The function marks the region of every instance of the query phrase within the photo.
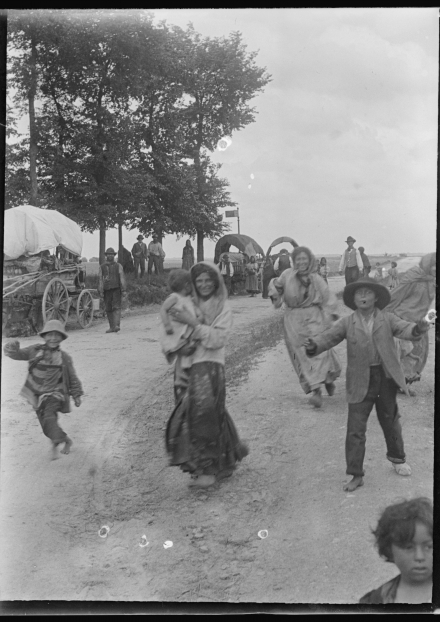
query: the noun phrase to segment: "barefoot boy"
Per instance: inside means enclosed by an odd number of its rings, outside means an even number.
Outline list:
[[[396,394],[399,386],[407,395],[407,390],[405,380],[394,345],[393,336],[406,340],[418,340],[429,328],[429,324],[423,319],[416,323],[404,321],[393,314],[381,311],[390,301],[389,289],[369,277],[364,277],[345,286],[343,294],[344,304],[356,312],[342,318],[331,327],[313,340],[308,338],[304,344],[308,356],[312,357],[335,346],[343,340],[347,339],[347,371],[346,384],[348,407],[348,417],[346,441],[346,450],[347,474],[352,475],[352,480],[343,486],[345,491],[352,491],[363,484],[363,463],[365,451],[367,420],[374,405],[385,437],[388,458],[399,475],[411,475],[411,469],[405,461],[404,446],[396,398]]]
[[[35,409],[44,434],[52,441],[52,456],[54,460],[57,456],[56,447],[60,444],[65,444],[60,453],[69,454],[72,442],[58,424],[58,412],[70,412],[70,394],[74,399],[75,406],[79,407],[81,403],[80,397],[83,393],[81,383],[76,375],[71,357],[65,352],[60,350],[60,342],[68,337],[61,322],[57,320],[49,320],[40,335],[44,340],[45,344],[37,344],[21,349],[18,341],[9,342],[4,347],[4,354],[15,360],[29,360],[28,374],[25,384],[20,392]]]

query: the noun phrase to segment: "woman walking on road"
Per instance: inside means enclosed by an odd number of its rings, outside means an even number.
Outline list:
[[[225,286],[218,267],[210,262],[199,262],[191,270],[191,276],[194,287],[195,302],[203,315],[202,323],[184,310],[178,310],[173,313],[174,319],[194,327],[192,339],[199,342],[194,351],[188,351],[183,347],[180,355],[192,355],[193,361],[190,369],[183,369],[177,356],[174,379],[176,406],[168,422],[166,434],[166,445],[171,465],[175,465],[192,475],[191,485],[207,488],[219,480],[232,474],[237,462],[242,460],[248,453],[248,447],[241,442],[233,422],[225,406],[225,398],[224,349],[232,324],[232,315]]]
[[[315,264],[315,258],[308,248],[302,246],[295,249],[292,254],[294,268],[285,270],[280,277],[273,281],[273,285],[276,291],[271,297],[275,307],[279,308],[284,301],[286,307],[284,317],[284,333],[286,345],[293,365],[305,394],[313,393],[308,402],[318,409],[322,404],[321,388],[324,384],[329,395],[333,395],[335,388],[334,382],[341,372],[341,366],[335,353],[331,349],[310,360],[306,355],[303,346],[304,340],[318,335],[331,326],[333,321],[337,319],[336,310],[337,300],[331,293],[327,284],[314,270]]]
[[[399,285],[391,291],[391,301],[385,310],[393,313],[403,320],[416,322],[425,316],[435,300],[436,284],[436,253],[430,253],[421,258],[418,266],[415,266],[399,276]],[[421,374],[426,364],[428,356],[429,342],[428,333],[424,333],[420,341],[408,343],[396,339],[396,344],[400,356],[400,360],[407,384],[411,384],[420,380]],[[410,395],[415,395],[414,391],[409,389]]]
[[[191,244],[191,241],[188,239],[183,249],[182,260],[182,269],[190,270],[193,265],[195,261],[194,256],[194,249]]]
[[[245,268],[246,272],[246,277],[245,288],[250,295],[250,297],[253,297],[260,292],[258,281],[259,266],[253,255],[250,259],[249,263],[247,263]]]

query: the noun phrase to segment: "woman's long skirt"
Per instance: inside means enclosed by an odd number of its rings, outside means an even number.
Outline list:
[[[286,308],[284,318],[284,332],[285,340],[291,361],[298,376],[301,386],[306,394],[319,387],[324,383],[331,383],[341,375],[341,366],[335,352],[331,349],[311,358],[307,357],[303,343],[306,338],[315,338],[328,327],[322,309],[316,305],[301,308]]]
[[[230,474],[235,467],[237,462],[242,460],[248,453],[248,447],[241,442],[234,424],[225,406],[225,381],[223,365],[213,362],[194,363],[185,378],[185,372],[180,369],[176,375],[176,384],[175,393],[177,404],[168,422],[166,433],[166,444],[170,465],[178,465],[182,470],[197,475],[214,475],[221,477]]]
[[[252,274],[247,274],[245,284],[245,289],[250,293],[259,293],[260,291],[258,280],[258,276],[256,274],[250,275]]]

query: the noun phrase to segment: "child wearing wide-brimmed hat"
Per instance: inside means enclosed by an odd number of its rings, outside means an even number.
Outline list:
[[[18,341],[7,342],[4,347],[4,354],[15,360],[29,360],[28,377],[20,393],[35,409],[44,434],[52,441],[52,459],[58,458],[56,449],[59,444],[65,444],[60,453],[69,454],[72,441],[61,428],[58,423],[58,412],[66,413],[70,411],[70,394],[74,399],[75,406],[80,407],[83,392],[81,383],[76,374],[71,357],[65,352],[60,350],[60,343],[68,337],[63,324],[57,320],[48,320],[39,335],[44,339],[45,344],[35,344],[21,349]]]
[[[404,447],[396,396],[399,387],[407,394],[405,380],[394,344],[393,337],[406,340],[418,340],[429,328],[429,323],[422,319],[416,323],[404,321],[393,314],[381,310],[390,302],[390,294],[388,289],[369,277],[362,277],[358,281],[348,284],[344,289],[343,298],[345,304],[355,312],[340,319],[329,329],[313,339],[307,339],[304,344],[308,356],[312,357],[335,346],[343,340],[347,339],[347,367],[346,384],[348,407],[348,419],[346,441],[346,451],[347,473],[353,476],[352,480],[344,485],[344,490],[351,491],[363,485],[363,463],[365,451],[367,420],[375,404],[378,419],[384,433],[387,449],[387,457],[399,475],[411,475],[411,470],[405,459]]]

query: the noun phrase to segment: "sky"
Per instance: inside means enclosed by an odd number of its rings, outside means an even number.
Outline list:
[[[256,121],[231,136],[231,145],[225,150],[211,154],[213,161],[223,164],[219,174],[229,181],[231,198],[239,204],[241,233],[252,236],[265,250],[276,237],[287,235],[321,255],[341,253],[346,249],[345,239],[350,235],[371,254],[386,252],[430,252],[436,249],[438,85],[438,8],[361,9],[154,9],[155,18],[185,28],[190,21],[197,31],[206,37],[223,37],[234,31],[241,32],[248,51],[259,51],[255,62],[271,74],[273,80],[250,103],[256,110]],[[180,257],[184,241],[168,235],[164,240],[164,249],[168,257]],[[83,256],[97,255],[98,234],[84,234]],[[124,232],[124,245],[129,248],[135,242],[138,231]],[[213,258],[215,243],[205,241],[205,258]],[[117,231],[108,231],[107,245],[117,246]],[[227,219],[233,233],[237,233],[237,219]]]

